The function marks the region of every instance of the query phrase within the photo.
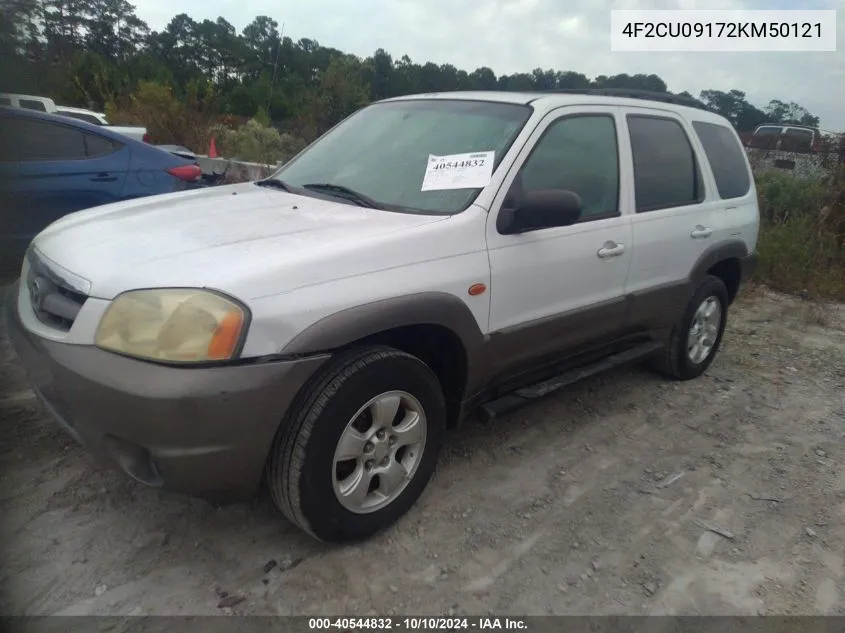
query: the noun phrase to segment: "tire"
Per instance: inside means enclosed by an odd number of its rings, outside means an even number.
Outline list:
[[[266,477],[273,501],[288,519],[318,540],[333,543],[361,541],[390,526],[408,511],[422,493],[434,472],[446,425],[445,399],[438,379],[428,366],[416,357],[390,347],[370,346],[344,352],[332,359],[308,384],[295,401],[278,432],[268,460]],[[347,435],[355,440],[356,456],[361,436],[369,439],[360,450],[360,457],[336,464],[339,440]],[[365,501],[353,494],[343,497],[343,482],[355,481],[370,477],[379,490],[366,493]],[[386,419],[396,398],[401,402],[392,424],[380,425],[389,430],[383,439],[375,434],[379,418]],[[424,439],[416,444],[400,444],[411,436],[405,428],[422,429]],[[379,403],[356,415],[372,398],[380,398]],[[418,408],[417,419],[424,421],[424,428],[409,423]],[[397,495],[391,499],[382,490],[382,485]],[[393,478],[387,477],[384,459],[388,461]],[[358,433],[348,431],[354,420]],[[350,485],[352,490],[361,493],[364,488]],[[401,471],[395,466],[404,463]]]
[[[654,369],[677,380],[690,380],[703,374],[711,364],[720,347],[727,319],[727,309],[729,301],[727,289],[721,279],[709,274],[698,287],[678,323],[673,327],[667,347],[655,357],[652,365]],[[702,358],[690,353],[691,330],[698,311],[705,303],[714,301],[718,301],[719,322],[716,331],[715,340]]]

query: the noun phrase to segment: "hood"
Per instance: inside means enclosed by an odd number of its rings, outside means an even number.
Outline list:
[[[307,262],[312,264],[308,277],[314,282],[339,275],[312,265],[323,257],[346,253],[371,246],[388,236],[444,220],[448,217],[398,213],[366,208],[259,187],[249,183],[151,197],[94,208],[68,215],[52,224],[35,238],[34,246],[48,258],[91,283],[90,295],[106,299],[131,288],[176,286],[213,287],[224,290],[257,275],[265,279],[267,274]],[[274,289],[239,287],[240,294],[282,292],[303,281],[290,278]],[[375,262],[371,256],[364,261]]]

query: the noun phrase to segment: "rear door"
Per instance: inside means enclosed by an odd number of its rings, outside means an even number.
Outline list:
[[[722,243],[740,240],[748,247],[749,253],[755,250],[759,226],[759,214],[756,190],[746,153],[743,149],[737,133],[725,122],[693,120],[692,127],[702,146],[713,178],[715,193],[723,202],[724,230],[715,238]]]
[[[708,248],[725,232],[724,203],[716,196],[710,181],[710,172],[703,170],[703,152],[690,125],[673,111],[626,106],[624,120],[630,142],[631,160],[625,162],[626,167],[632,170],[634,205],[632,220],[634,252],[625,290],[630,298],[627,327],[631,329],[659,330],[673,323],[688,300],[688,278],[696,263]]]
[[[32,119],[18,119],[16,132],[20,135],[21,158],[19,174],[21,189],[27,198],[27,206],[17,214],[16,232],[29,240],[53,221],[71,212],[117,201],[120,197],[130,160],[130,148],[124,144],[70,125]]]

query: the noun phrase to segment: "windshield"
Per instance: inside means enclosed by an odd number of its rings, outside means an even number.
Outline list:
[[[527,105],[471,101],[429,99],[378,103],[363,109],[326,134],[296,159],[279,170],[272,177],[294,187],[317,184],[329,184],[351,190],[388,208],[428,214],[452,214],[464,210],[481,191],[477,179],[464,182],[469,188],[422,190],[430,155],[442,157],[460,154],[493,152],[493,171],[533,111]]]

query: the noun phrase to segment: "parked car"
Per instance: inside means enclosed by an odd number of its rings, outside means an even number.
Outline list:
[[[110,125],[105,114],[85,109],[58,105],[54,113],[60,115],[80,120],[91,124],[100,126],[112,131],[137,140],[149,143],[150,139],[146,127],[140,126],[124,126]]]
[[[64,117],[22,109],[0,107],[0,200],[0,250],[4,267],[11,265],[19,268],[21,258],[29,242],[37,233],[62,216],[75,211],[127,199],[184,190],[195,186],[200,177],[200,169],[195,163],[106,129]]]
[[[819,150],[823,134],[817,128],[793,125],[775,124],[765,124],[756,127],[749,140],[747,146],[756,149],[778,150],[796,152],[814,152]]]
[[[63,218],[34,238],[10,307],[10,334],[39,396],[78,440],[145,485],[219,498],[249,497],[264,479],[275,502],[288,519],[319,540],[335,542],[362,539],[393,523],[415,503],[434,471],[445,432],[476,410],[490,419],[591,374],[622,364],[646,359],[673,379],[690,380],[704,373],[718,352],[730,306],[755,260],[760,215],[751,168],[730,122],[675,97],[631,98],[577,94],[464,92],[400,97],[372,104],[345,120],[265,180],[120,203]]]

